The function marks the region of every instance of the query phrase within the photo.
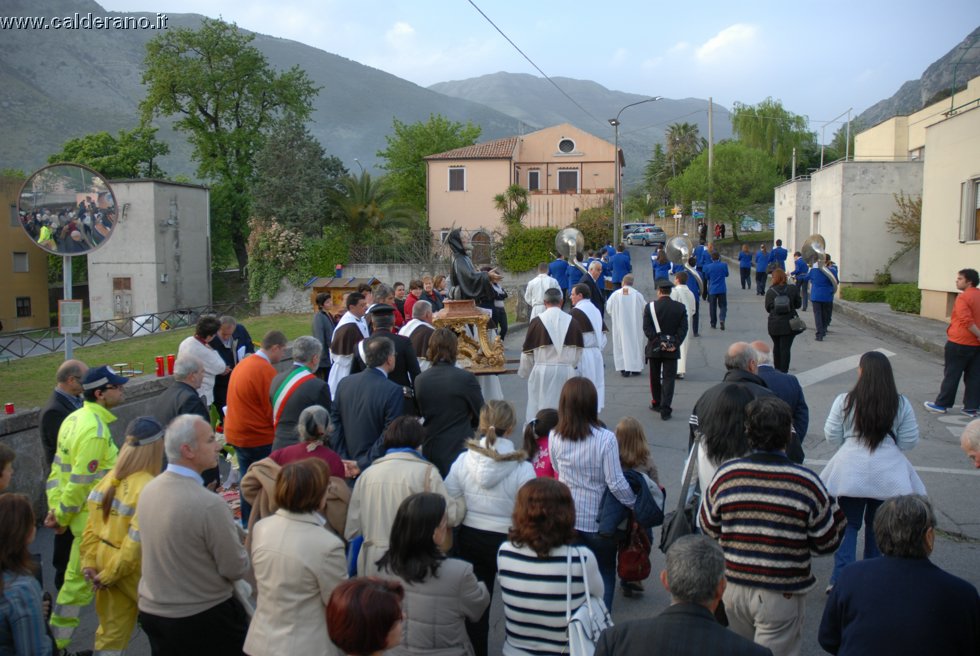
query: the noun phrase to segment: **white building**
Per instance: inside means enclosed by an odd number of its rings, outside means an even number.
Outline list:
[[[110,181],[119,211],[118,222],[106,244],[88,256],[88,271],[91,320],[96,321],[155,313],[206,305],[211,303],[211,272],[209,214],[209,189],[198,185],[139,179]]]

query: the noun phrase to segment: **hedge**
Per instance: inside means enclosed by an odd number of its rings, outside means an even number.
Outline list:
[[[886,290],[882,288],[871,288],[843,287],[841,290],[841,296],[843,300],[855,302],[886,302]]]
[[[916,283],[905,283],[903,284],[894,284],[887,287],[885,291],[885,297],[892,310],[902,312],[919,314],[921,305],[921,293]]]
[[[501,248],[498,252],[498,262],[508,271],[516,273],[534,269],[541,262],[550,262],[553,258],[553,254],[555,250],[555,239],[559,231],[559,228],[549,227],[525,228],[519,227],[511,229],[507,235],[503,238]]]

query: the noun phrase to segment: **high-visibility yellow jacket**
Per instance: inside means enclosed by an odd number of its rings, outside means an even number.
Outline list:
[[[141,560],[141,549],[136,508],[139,497],[145,485],[153,479],[153,474],[141,471],[132,474],[118,483],[108,520],[103,520],[103,498],[112,485],[110,477],[104,478],[91,492],[88,499],[89,515],[80,549],[82,568],[93,568],[99,572],[101,584],[110,585],[131,574],[140,572]]]
[[[114,466],[118,452],[109,430],[109,424],[117,418],[107,409],[95,402],[85,401],[83,407],[70,414],[62,424],[59,431],[56,451],[47,483],[47,495],[48,505],[60,526],[68,526],[77,515],[86,510],[85,505],[89,494],[96,483]]]

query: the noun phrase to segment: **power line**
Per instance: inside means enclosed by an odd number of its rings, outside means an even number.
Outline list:
[[[493,22],[473,0],[467,0],[502,37],[509,43],[550,83],[564,96],[584,113],[599,124],[606,125],[607,122],[597,118],[576,101],[567,93],[553,80],[526,54]]]

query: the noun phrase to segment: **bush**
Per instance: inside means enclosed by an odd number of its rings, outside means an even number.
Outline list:
[[[508,234],[503,237],[501,247],[498,253],[498,261],[506,270],[516,273],[533,269],[541,262],[547,262],[553,259],[552,253],[555,249],[555,239],[559,231],[559,228],[545,227],[531,228],[517,227],[509,230]]]
[[[915,283],[906,283],[904,284],[894,284],[889,286],[885,292],[886,299],[892,310],[902,312],[918,314],[920,312],[921,300],[921,294],[919,289]]]
[[[572,226],[582,232],[584,240],[584,246],[586,250],[592,250],[603,246],[612,239],[612,222],[613,210],[611,203],[602,206],[581,211]]]
[[[886,290],[882,288],[869,288],[847,287],[841,287],[841,296],[843,300],[855,302],[886,302]]]
[[[316,240],[308,241],[297,258],[296,265],[293,269],[287,272],[288,280],[297,285],[301,285],[314,276],[320,276],[329,277],[334,275],[335,265],[339,263],[345,265],[349,263],[349,238],[342,229],[329,225],[324,231],[324,236]]]
[[[879,287],[886,287],[892,284],[892,277],[890,272],[887,270],[883,272],[876,271],[873,278],[875,285]]]

